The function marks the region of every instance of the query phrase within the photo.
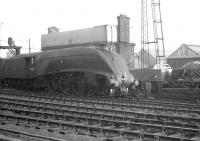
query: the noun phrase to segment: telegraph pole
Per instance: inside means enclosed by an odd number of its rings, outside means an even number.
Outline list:
[[[1,47],[1,43],[2,41],[1,36],[2,26],[3,22],[1,22],[0,25],[0,45]]]
[[[30,41],[30,37],[28,41],[29,43],[29,53],[31,53],[31,48]]]
[[[0,45],[1,47],[2,40],[1,36],[2,38],[1,34],[2,30],[2,26],[3,22],[1,22],[0,25]],[[1,57],[1,50],[0,52],[0,59]]]

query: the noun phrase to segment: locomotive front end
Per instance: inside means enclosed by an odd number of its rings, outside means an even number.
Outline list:
[[[115,70],[114,68],[114,75],[111,77],[110,82],[112,83],[112,87],[110,91],[111,95],[117,94],[117,95],[121,94],[119,95],[127,95],[130,87],[134,82],[134,78],[132,74],[129,71],[129,69],[127,65],[125,60],[118,54],[117,53],[113,53],[113,57],[112,62],[114,66]]]

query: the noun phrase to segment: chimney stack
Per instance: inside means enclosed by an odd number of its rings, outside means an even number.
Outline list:
[[[59,30],[56,26],[52,26],[48,28],[48,34],[56,33],[60,31]]]
[[[119,14],[121,15],[117,17],[118,21],[117,32],[117,41],[120,42],[129,43],[130,41],[129,37],[130,39],[129,22],[129,17],[128,17],[125,15]]]
[[[130,32],[129,17],[128,17],[125,15],[119,14],[121,15],[117,17],[118,22],[117,31],[117,40],[118,44],[116,49],[117,53],[118,53],[126,60],[127,64],[130,64],[131,60],[131,56],[130,39]]]

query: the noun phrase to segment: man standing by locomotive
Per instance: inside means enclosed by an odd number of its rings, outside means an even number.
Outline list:
[[[152,88],[150,80],[149,83],[147,80],[146,85],[146,90],[147,98],[151,98],[151,88]]]

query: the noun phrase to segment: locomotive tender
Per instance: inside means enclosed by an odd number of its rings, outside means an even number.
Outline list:
[[[93,46],[84,46],[85,47],[62,48],[64,49],[50,50],[41,52],[22,55],[16,56],[10,58],[6,58],[1,61],[0,67],[1,79],[1,83],[9,87],[13,87],[27,89],[38,89],[63,92],[64,93],[73,93],[77,95],[87,94],[85,95],[96,94],[109,93],[113,94],[117,90],[127,93],[128,88],[134,79],[128,68],[124,59],[120,55],[115,52],[108,51],[102,48]]]

